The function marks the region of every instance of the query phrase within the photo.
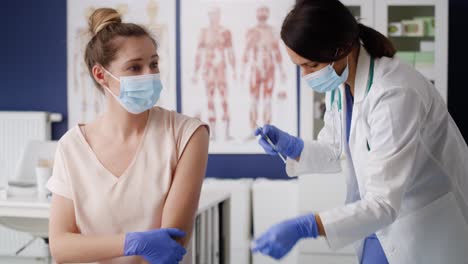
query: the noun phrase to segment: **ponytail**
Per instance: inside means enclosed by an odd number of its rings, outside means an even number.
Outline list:
[[[387,57],[393,58],[396,52],[396,49],[390,40],[386,37],[377,31],[373,29],[362,24],[359,24],[359,37],[363,43],[363,45],[367,51],[371,56],[376,58]]]

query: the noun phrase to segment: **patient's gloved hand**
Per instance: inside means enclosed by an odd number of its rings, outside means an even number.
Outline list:
[[[179,263],[183,258],[186,253],[185,247],[184,248],[172,238],[181,238],[187,235],[183,231],[173,228],[162,228],[144,232],[134,232],[126,234],[124,246],[124,256],[131,256],[138,255],[143,257],[147,261],[152,264],[168,264]]]
[[[254,241],[252,250],[253,254],[258,252],[267,255],[275,259],[280,259],[286,255],[300,239],[311,237],[316,238],[318,235],[318,228],[315,220],[315,216],[311,214],[288,220],[275,225],[269,229],[257,239]]]
[[[258,128],[255,132],[255,136],[262,135],[262,136],[259,140],[259,144],[264,148],[265,152],[271,155],[277,155],[277,151],[278,152],[290,158],[295,159],[300,156],[302,151],[304,147],[304,143],[302,139],[292,136],[285,132],[271,125],[266,125],[262,128]],[[274,145],[275,145],[275,149],[269,145],[264,135],[268,136],[271,140]]]

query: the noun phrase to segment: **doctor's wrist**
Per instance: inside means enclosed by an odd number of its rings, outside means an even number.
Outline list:
[[[320,217],[317,213],[314,217],[315,217],[315,222],[317,223],[317,227],[319,236],[326,236],[324,227]]]
[[[290,142],[286,155],[287,156],[292,159],[298,160],[299,159],[304,148],[304,141],[300,138],[292,136],[290,138]]]
[[[298,218],[297,217],[298,227],[298,231],[301,237],[304,238],[308,238],[312,237],[313,238],[317,238],[319,234],[318,228],[314,214],[308,214],[310,215],[305,215]]]

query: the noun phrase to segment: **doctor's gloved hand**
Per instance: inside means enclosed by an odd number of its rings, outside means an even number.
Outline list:
[[[292,159],[295,159],[299,157],[304,147],[304,143],[302,139],[292,136],[274,126],[270,125],[266,125],[261,128],[257,128],[255,132],[255,136],[261,135],[261,138],[259,140],[259,144],[264,148],[265,152],[271,155],[277,155],[278,152]],[[265,136],[269,137],[275,146],[275,149],[269,144]]]
[[[183,258],[186,253],[185,248],[175,241],[174,238],[181,238],[187,235],[183,231],[173,228],[162,228],[144,232],[137,232],[127,233],[125,237],[124,250],[124,256],[136,256],[134,255],[142,256],[147,261],[152,264],[172,264],[179,263]]]
[[[311,214],[288,220],[285,221],[273,226],[258,238],[254,241],[252,250],[253,254],[259,252],[278,260],[285,256],[294,246],[300,239],[311,237],[315,239],[318,235],[318,227],[313,214]]]

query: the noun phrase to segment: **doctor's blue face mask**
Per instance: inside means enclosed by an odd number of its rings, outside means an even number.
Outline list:
[[[120,93],[118,97],[108,87],[104,86],[121,105],[124,109],[133,114],[139,114],[153,107],[159,99],[163,87],[160,78],[160,74],[151,74],[131,76],[121,76],[120,79],[116,77],[110,72],[103,68],[105,72],[109,74],[113,78],[120,82]]]
[[[334,63],[332,63],[321,69],[315,72],[313,72],[302,77],[302,78],[308,85],[311,88],[315,91],[321,93],[325,93],[336,89],[347,80],[349,73],[349,65],[348,63],[341,76],[337,74],[333,67]]]

